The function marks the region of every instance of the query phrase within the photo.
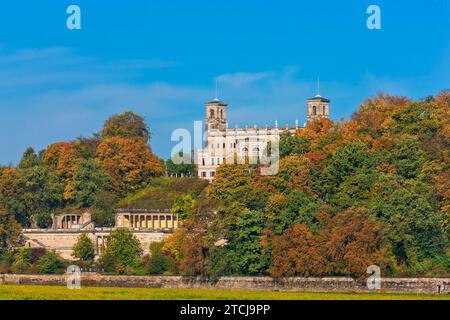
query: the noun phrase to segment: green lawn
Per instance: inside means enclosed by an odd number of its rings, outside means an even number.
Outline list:
[[[0,285],[0,300],[175,300],[179,299],[196,300],[228,300],[241,299],[245,300],[250,299],[259,300],[263,299],[272,300],[280,299],[293,300],[375,300],[383,300],[438,299],[450,299],[450,295],[435,296],[431,295],[399,294],[380,294],[328,293],[277,292],[228,291],[222,290],[175,289],[156,289],[134,288],[106,288],[84,287],[79,290],[70,290],[65,287],[35,286],[22,285]]]

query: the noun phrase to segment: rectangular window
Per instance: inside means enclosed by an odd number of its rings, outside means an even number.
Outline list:
[[[215,176],[215,172],[210,172],[210,177],[214,177]]]
[[[202,172],[201,175],[203,178],[206,178],[206,172]]]

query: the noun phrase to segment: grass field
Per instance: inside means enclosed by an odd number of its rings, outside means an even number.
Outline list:
[[[367,294],[345,293],[313,293],[291,292],[263,292],[241,291],[210,290],[184,289],[156,289],[134,288],[107,288],[85,287],[78,290],[70,290],[65,287],[33,286],[20,285],[0,285],[0,300],[180,300],[233,300],[237,299],[248,300],[360,300],[426,300],[445,299],[450,300],[450,295],[435,296],[431,295],[399,294],[387,294],[381,293]]]

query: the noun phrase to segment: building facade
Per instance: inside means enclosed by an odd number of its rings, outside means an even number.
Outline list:
[[[92,220],[91,212],[89,210],[58,215],[53,217],[53,226],[49,229],[27,229],[23,230],[23,237],[25,241],[25,246],[35,248],[44,248],[48,250],[55,250],[59,255],[65,259],[72,260],[72,249],[81,234],[86,234],[93,242],[96,255],[100,254],[107,244],[110,233],[118,228],[124,228],[129,230],[139,241],[144,254],[149,253],[149,247],[152,242],[160,242],[163,240],[179,227],[178,215],[174,214],[169,210],[165,210],[157,209],[153,210],[139,209],[120,209],[116,211],[115,227],[111,228],[97,228]]]
[[[259,127],[255,125],[252,127],[246,126],[242,128],[238,127],[230,128],[227,121],[228,104],[216,98],[205,104],[206,117],[205,122],[205,127],[206,139],[204,148],[195,152],[197,167],[198,177],[212,181],[216,174],[217,167],[222,164],[240,163],[261,164],[270,165],[277,154],[277,148],[280,135],[284,132],[288,132],[292,134],[303,128],[298,125],[297,119],[294,126],[287,125],[280,127],[275,120],[275,127]],[[322,118],[328,118],[330,101],[318,94],[314,97],[307,100],[307,121],[310,122]]]

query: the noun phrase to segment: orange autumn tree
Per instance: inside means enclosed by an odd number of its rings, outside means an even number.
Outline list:
[[[84,159],[77,153],[76,144],[71,142],[59,142],[51,145],[45,150],[43,158],[43,163],[49,167],[53,170],[57,172],[58,176],[64,179],[65,181],[64,199],[68,200],[72,198],[72,191],[71,180],[76,169],[77,163]]]
[[[97,150],[97,160],[102,169],[108,174],[111,180],[112,187],[115,192],[120,195],[135,191],[145,185],[151,177],[162,176],[164,171],[162,161],[153,154],[149,145],[140,139],[128,139],[120,137],[111,137],[103,140]]]
[[[367,266],[374,264],[384,267],[389,259],[388,252],[380,223],[370,219],[368,214],[362,209],[350,209],[333,216],[325,206],[317,215],[323,227],[315,236],[307,225],[291,225],[282,236],[273,236],[272,249],[273,265],[270,271],[273,277],[282,277],[298,275],[304,276],[345,275],[349,274],[359,276],[365,276]]]

